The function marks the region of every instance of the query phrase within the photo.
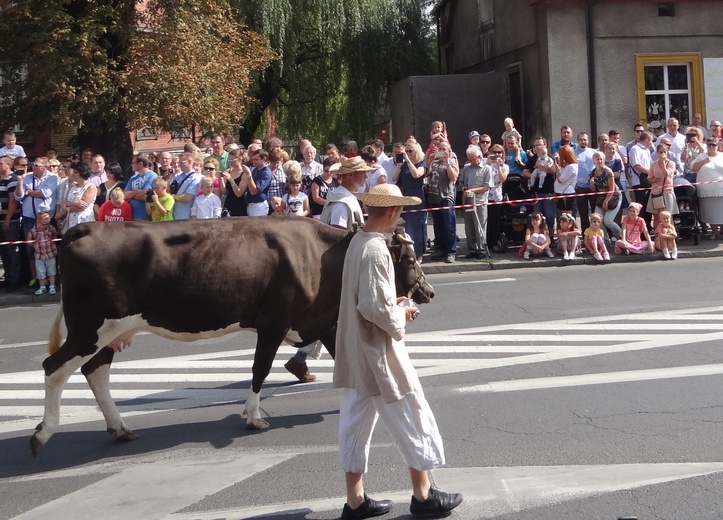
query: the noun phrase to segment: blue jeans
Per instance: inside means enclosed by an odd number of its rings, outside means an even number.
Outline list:
[[[547,200],[543,200],[536,203],[535,204],[532,211],[541,213],[544,217],[551,237],[552,238],[555,227],[557,213],[556,208],[555,201],[551,199]],[[554,194],[543,193],[539,193],[538,197],[550,197]]]
[[[433,225],[435,236],[435,243],[439,245],[440,251],[444,254],[456,254],[457,243],[456,242],[456,218],[454,209],[450,208],[455,204],[452,200],[445,199],[438,203],[430,203],[430,207],[444,207],[449,209],[436,210],[432,212],[433,218]]]

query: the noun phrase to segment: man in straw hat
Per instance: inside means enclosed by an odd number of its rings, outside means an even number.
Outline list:
[[[350,231],[364,224],[363,212],[355,195],[356,190],[366,183],[366,173],[376,168],[369,167],[361,157],[353,157],[342,161],[331,166],[330,171],[336,172],[340,179],[340,185],[328,197],[320,218],[321,222]],[[310,373],[306,361],[308,354],[317,359],[321,352],[321,345],[319,341],[306,347],[300,348],[297,352],[284,366],[287,370],[298,378],[300,382],[312,382],[316,380],[316,376]]]
[[[345,159],[331,166],[330,171],[335,172],[339,179],[340,184],[328,198],[320,218],[321,222],[344,229],[351,230],[356,226],[364,225],[363,213],[354,193],[365,184],[367,172],[377,169],[367,165],[360,156]]]
[[[388,513],[392,507],[391,500],[373,500],[364,493],[363,475],[367,470],[369,448],[374,427],[379,416],[395,440],[409,468],[413,491],[410,508],[412,515],[441,515],[457,507],[463,501],[460,494],[446,493],[431,487],[429,470],[445,464],[442,441],[435,420],[403,342],[405,323],[414,319],[416,307],[397,305],[405,298],[397,298],[393,262],[386,244],[386,234],[394,231],[404,206],[421,204],[417,197],[405,197],[395,184],[381,184],[358,196],[367,207],[368,219],[364,229],[357,232],[351,241],[344,262],[333,379],[335,387],[344,389],[340,411],[339,436],[339,456],[341,469],[346,473],[347,500],[341,516],[343,520],[368,518]]]

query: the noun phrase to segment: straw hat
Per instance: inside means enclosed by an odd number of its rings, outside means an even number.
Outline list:
[[[375,207],[386,207],[409,206],[419,205],[422,202],[420,198],[411,196],[403,196],[399,187],[393,184],[384,183],[374,186],[368,193],[357,193],[356,195],[366,206]]]
[[[375,171],[377,168],[368,166],[364,160],[361,157],[358,156],[344,159],[340,162],[335,164],[330,167],[330,172],[336,172],[340,176],[350,173]]]

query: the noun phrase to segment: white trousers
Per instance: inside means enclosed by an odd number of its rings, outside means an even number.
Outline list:
[[[422,472],[444,465],[445,461],[442,440],[433,414],[427,402],[422,389],[418,388],[394,403],[386,403],[382,396],[366,397],[362,396],[353,389],[345,389],[340,408],[339,439],[339,461],[341,469],[346,472],[359,473],[367,473],[371,439],[377,420],[380,416],[386,428],[390,433],[408,466]]]
[[[255,203],[248,203],[247,210],[247,215],[255,217],[258,216],[267,216],[269,209],[268,200],[263,202]]]

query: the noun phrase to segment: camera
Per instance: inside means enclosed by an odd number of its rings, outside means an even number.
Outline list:
[[[402,164],[404,161],[404,154],[402,153],[396,153],[395,156],[395,163],[400,164]]]
[[[177,194],[180,188],[180,187],[179,183],[175,180],[174,180],[170,183],[169,187],[169,191],[171,195],[173,195]]]
[[[154,193],[155,193],[153,189],[148,189],[146,192],[146,202],[151,203],[153,202],[153,197]]]
[[[439,151],[435,152],[435,157],[439,159],[442,158],[444,158],[446,154],[442,151]]]
[[[693,138],[697,137],[697,134],[695,133],[687,133],[686,136],[686,140],[688,141],[692,141]]]

